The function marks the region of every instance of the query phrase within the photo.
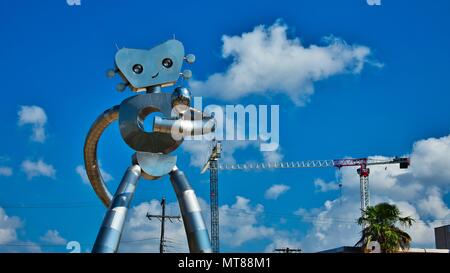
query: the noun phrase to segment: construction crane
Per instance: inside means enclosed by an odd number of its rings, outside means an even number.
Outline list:
[[[219,216],[218,193],[218,160],[221,154],[221,143],[214,140],[211,154],[208,160],[200,172],[203,173],[208,169],[210,170],[210,198],[211,232],[211,239],[212,249],[213,253],[219,253]]]
[[[313,168],[327,168],[332,167],[337,168],[357,166],[358,167],[357,172],[360,178],[360,187],[361,213],[363,213],[370,204],[369,185],[369,178],[370,170],[367,166],[380,165],[399,164],[400,169],[405,169],[409,167],[410,163],[410,159],[406,157],[395,157],[391,159],[359,158],[355,159],[349,158],[345,159],[325,160],[311,160],[284,162],[262,163],[228,164],[218,164],[217,159],[213,156],[214,152],[214,147],[213,151],[208,161],[204,166],[201,171],[203,174],[209,167],[211,174],[211,202],[213,201],[213,196],[216,204],[214,208],[215,212],[213,212],[213,205],[211,204],[211,232],[216,229],[217,233],[212,239],[213,245],[216,238],[217,242],[219,238],[218,229],[218,200],[217,196],[218,170],[226,170],[230,171],[237,170],[279,169]],[[213,215],[217,215],[217,219],[213,219]],[[215,190],[213,195],[213,189]]]
[[[314,160],[298,161],[286,162],[264,163],[229,164],[218,164],[218,170],[243,170],[266,169],[277,169],[300,168],[323,168],[334,167],[339,169],[343,167],[347,167],[358,166],[357,172],[360,177],[360,187],[361,209],[363,212],[370,205],[369,186],[369,178],[370,170],[367,166],[376,165],[380,165],[399,164],[400,168],[403,169],[408,168],[410,164],[410,159],[406,157],[395,157],[391,159],[359,158],[355,159],[349,158],[345,159],[325,160]]]

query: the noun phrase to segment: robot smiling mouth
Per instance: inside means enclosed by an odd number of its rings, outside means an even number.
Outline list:
[[[152,76],[153,79],[157,77],[159,74],[159,72],[156,73],[156,74]]]

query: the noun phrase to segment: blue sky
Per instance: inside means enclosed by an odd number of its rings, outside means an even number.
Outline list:
[[[412,234],[417,246],[434,247],[432,227],[450,218],[448,192],[450,184],[449,164],[450,102],[448,70],[450,41],[448,33],[450,5],[447,1],[382,1],[382,6],[368,6],[364,0],[340,1],[227,1],[226,5],[194,1],[153,2],[141,0],[121,1],[81,0],[81,6],[70,6],[63,0],[53,1],[0,1],[0,74],[2,84],[0,162],[1,167],[0,216],[5,216],[0,228],[6,235],[0,241],[4,251],[21,251],[34,250],[66,252],[65,241],[80,241],[83,251],[89,250],[95,238],[105,210],[89,185],[83,182],[75,168],[83,163],[83,144],[90,125],[101,112],[133,94],[129,90],[120,94],[114,90],[119,79],[106,79],[105,70],[112,68],[116,47],[150,48],[174,36],[198,59],[191,67],[196,82],[208,87],[218,87],[206,79],[215,72],[224,75],[239,62],[239,52],[227,58],[222,57],[223,34],[241,40],[243,33],[255,33],[257,26],[271,40],[270,27],[282,26],[286,41],[300,40],[296,47],[328,47],[325,37],[337,37],[340,45],[352,52],[360,46],[371,50],[359,60],[363,66],[359,71],[345,67],[311,81],[314,91],[302,107],[287,93],[303,92],[304,83],[284,88],[267,85],[256,91],[251,88],[229,100],[220,94],[224,90],[196,90],[204,96],[204,104],[280,104],[280,150],[277,155],[285,160],[324,159],[351,157],[411,155],[418,160],[408,173],[399,173],[392,165],[387,173],[376,171],[372,181],[373,201],[392,201],[420,220]],[[223,238],[238,238],[247,229],[254,235],[234,243],[222,242],[222,251],[259,252],[290,245],[310,251],[353,243],[358,229],[351,221],[358,215],[357,176],[354,169],[343,170],[343,201],[337,190],[319,191],[317,179],[336,185],[335,171],[331,169],[314,170],[282,170],[262,172],[220,172],[220,202],[224,216]],[[128,251],[156,251],[157,224],[147,224],[146,209],[159,210],[155,200],[165,195],[170,203],[176,202],[168,178],[155,181],[141,181],[135,197],[131,220],[143,221],[137,228],[127,230],[126,241],[143,240],[126,246]],[[121,138],[117,126],[112,126],[102,139],[99,154],[103,169],[113,177],[108,185],[113,191],[130,161],[131,151]],[[200,175],[198,164],[190,159],[195,149],[183,147],[178,150],[180,168],[185,171],[205,206],[209,198],[208,174]],[[264,161],[264,156],[253,145],[240,145],[229,155],[238,162]],[[18,114],[22,106],[38,106],[45,112],[46,120],[20,125]],[[300,60],[290,70],[275,66],[260,67],[265,76],[284,69],[286,78],[292,79],[309,70]],[[177,241],[173,250],[183,249],[182,224],[170,224],[168,235]],[[275,200],[265,198],[265,192],[276,183],[290,188]],[[24,163],[42,163],[37,175],[29,179]],[[45,130],[45,137],[31,139],[33,128]],[[403,196],[397,189],[410,186],[414,194]],[[359,61],[353,59],[343,64],[349,66]],[[331,232],[328,223],[340,226]],[[145,239],[136,235],[141,230],[145,231]],[[315,245],[312,240],[327,237]],[[276,64],[283,66],[282,56]],[[175,214],[177,204],[171,204]]]

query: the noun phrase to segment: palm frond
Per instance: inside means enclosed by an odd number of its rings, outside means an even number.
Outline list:
[[[368,243],[373,240],[379,242],[383,252],[389,253],[396,252],[401,249],[408,249],[412,238],[405,232],[396,226],[399,224],[405,227],[410,227],[415,221],[411,216],[401,217],[401,212],[395,205],[387,203],[381,203],[374,206],[369,206],[366,210],[362,210],[362,216],[357,219],[357,224],[365,226],[361,233],[361,237],[355,246],[366,247]]]

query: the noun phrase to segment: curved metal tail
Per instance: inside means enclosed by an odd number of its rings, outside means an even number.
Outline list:
[[[91,127],[86,138],[84,146],[84,159],[86,172],[90,182],[94,190],[105,206],[109,207],[112,199],[112,195],[107,188],[102,177],[99,164],[97,158],[97,148],[99,140],[104,130],[113,122],[118,119],[119,111],[119,107],[120,106],[116,105],[102,113],[95,121]]]

